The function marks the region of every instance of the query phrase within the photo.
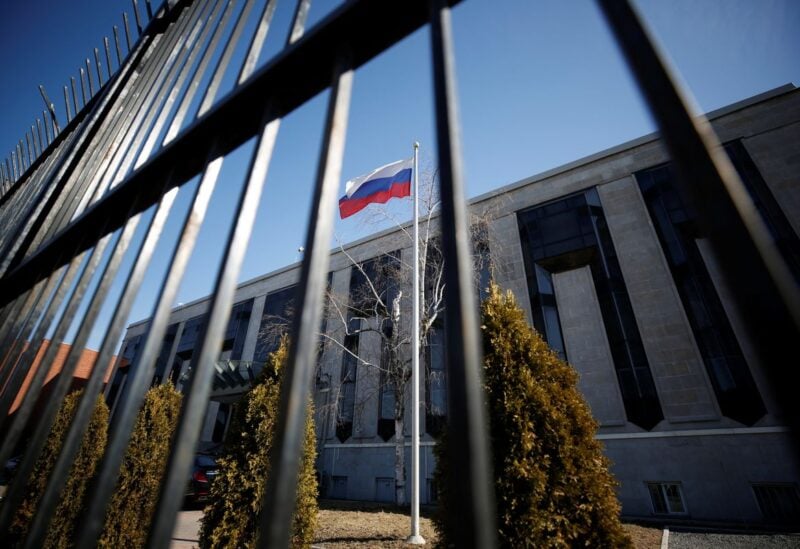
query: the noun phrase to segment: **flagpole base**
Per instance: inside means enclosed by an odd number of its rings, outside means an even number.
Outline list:
[[[425,540],[421,535],[417,534],[415,535],[411,535],[407,537],[405,541],[407,544],[418,545],[422,545],[427,544]]]

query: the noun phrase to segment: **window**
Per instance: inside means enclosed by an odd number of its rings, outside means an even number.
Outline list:
[[[767,185],[741,141],[735,141],[725,144],[724,148],[763,219],[778,249],[798,282],[800,282],[800,241],[791,226],[783,211]]]
[[[288,331],[293,312],[296,287],[292,286],[271,292],[266,296],[264,308],[259,330],[257,343],[253,361],[259,364],[254,366],[254,375],[257,375],[263,365],[267,360],[270,354],[278,348],[281,336]]]
[[[115,409],[115,404],[125,383],[126,378],[137,360],[141,345],[143,341],[143,336],[139,335],[128,340],[124,345],[116,372],[107,393],[106,402],[111,410]]]
[[[395,499],[395,479],[388,477],[376,477],[375,480],[376,488],[375,501],[379,502],[394,503]]]
[[[649,491],[653,507],[654,514],[687,514],[680,483],[668,482],[661,482],[659,483],[648,483],[647,487]]]
[[[757,502],[765,521],[773,523],[796,524],[800,521],[800,496],[796,485],[787,483],[785,484],[778,483],[774,484],[753,484],[752,486]]]
[[[343,442],[352,436],[355,404],[355,385],[358,363],[359,333],[352,333],[344,337],[344,346],[341,370],[339,399],[338,403],[336,433],[338,439]],[[354,332],[360,328],[360,319],[351,319],[349,330]]]
[[[431,478],[427,479],[428,499],[428,503],[433,504],[438,503],[438,487],[436,481]]]
[[[188,378],[191,360],[195,350],[201,343],[199,339],[209,315],[205,314],[190,319],[185,322],[182,334],[178,343],[175,361],[172,366],[172,372],[170,378],[173,382],[177,390],[182,390],[185,382]]]
[[[232,310],[224,338],[223,348],[230,348],[230,360],[241,360],[252,310],[253,300],[251,299],[235,305]]]
[[[750,426],[767,413],[697,244],[697,240],[700,236],[695,214],[684,203],[673,183],[674,175],[669,164],[637,173],[636,177],[694,336],[722,413],[726,416]]]
[[[212,442],[219,443],[223,441],[227,426],[230,414],[230,405],[227,403],[219,403],[212,436]]]
[[[552,281],[552,274],[589,265],[628,420],[648,430],[664,418],[626,287],[596,189],[591,190],[518,212],[518,220],[534,325],[550,345],[566,359],[566,354]]]
[[[351,270],[351,275],[349,291],[349,307],[353,316],[366,317],[385,317],[391,314],[390,310],[392,303],[399,291],[398,286],[401,266],[399,250],[370,259],[364,262],[358,267],[354,266]]]
[[[383,339],[382,343],[380,375],[380,393],[378,427],[377,431],[380,437],[386,442],[395,435],[395,420],[396,386],[395,379],[390,370],[392,366],[390,356],[390,350],[387,342]],[[392,328],[389,322],[384,329],[384,335],[391,338]]]
[[[331,479],[330,489],[328,497],[332,499],[347,499],[347,484],[348,476],[332,476]]]
[[[174,323],[167,328],[158,357],[155,364],[155,371],[152,383],[153,386],[160,384],[164,380],[169,359],[177,332],[178,324]]]
[[[427,381],[426,394],[426,431],[433,436],[438,437],[444,429],[447,411],[447,382],[445,358],[443,321],[438,320],[434,325],[428,335],[428,344],[426,348]]]

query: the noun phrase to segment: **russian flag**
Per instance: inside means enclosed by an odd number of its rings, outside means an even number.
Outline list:
[[[386,203],[390,198],[410,196],[412,171],[413,167],[413,158],[412,158],[385,165],[365,175],[349,180],[346,184],[346,193],[339,201],[339,207],[341,219],[351,216],[364,208],[371,203]]]

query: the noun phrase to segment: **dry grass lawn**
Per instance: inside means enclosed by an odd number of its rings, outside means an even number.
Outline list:
[[[410,522],[407,510],[399,509],[394,506],[360,502],[321,500],[320,506],[319,522],[313,546],[322,549],[410,547],[404,541],[409,532]],[[661,541],[661,529],[626,523],[626,528],[629,532],[637,549],[659,548]],[[436,535],[430,518],[431,510],[423,508],[420,523],[421,534],[428,542],[426,546],[431,547],[436,540]]]

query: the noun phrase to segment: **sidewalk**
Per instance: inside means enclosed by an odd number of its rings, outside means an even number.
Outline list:
[[[201,510],[191,510],[189,511],[180,511],[173,531],[171,544],[170,545],[171,549],[189,549],[198,547],[200,520],[203,514]]]

